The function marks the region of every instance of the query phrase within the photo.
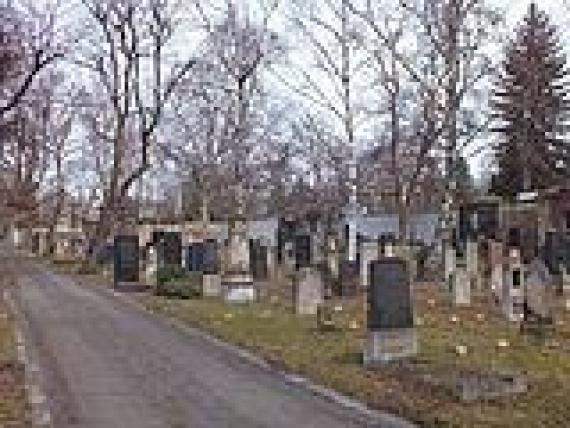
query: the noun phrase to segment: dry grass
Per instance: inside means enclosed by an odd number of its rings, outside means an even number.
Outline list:
[[[17,360],[14,333],[14,321],[10,315],[2,294],[3,289],[11,285],[12,276],[8,275],[9,271],[6,262],[3,258],[0,262],[0,269],[3,269],[4,274],[0,280],[0,427],[11,428],[18,428],[30,426],[26,420],[26,412],[27,406],[26,395],[24,385],[24,368]]]
[[[148,296],[140,297],[147,307],[204,329],[220,337],[253,350],[276,365],[307,376],[322,384],[358,398],[377,408],[387,410],[428,426],[565,426],[570,417],[570,356],[567,351],[570,315],[558,313],[564,324],[558,326],[554,336],[559,346],[550,348],[536,343],[520,334],[518,330],[491,311],[484,299],[478,299],[468,308],[453,308],[435,287],[417,286],[414,294],[419,346],[418,357],[402,364],[391,364],[380,369],[368,370],[361,366],[361,343],[363,335],[363,300],[338,300],[333,306],[340,304],[343,310],[334,314],[339,330],[327,333],[318,332],[315,317],[298,317],[283,305],[264,302],[246,305],[228,305],[218,300],[202,300],[180,301]],[[466,403],[456,399],[451,386],[465,373],[524,373],[531,379],[529,392],[515,397]],[[467,355],[456,355],[456,345],[467,345]],[[498,341],[508,341],[509,347],[497,348]],[[358,329],[349,328],[355,321]]]

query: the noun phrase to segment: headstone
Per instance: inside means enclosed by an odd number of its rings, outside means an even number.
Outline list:
[[[345,260],[340,261],[340,295],[344,297],[352,297],[357,295],[360,283],[360,279],[359,274],[360,266],[357,260],[353,261]]]
[[[155,247],[149,246],[146,250],[146,259],[144,268],[145,284],[150,285],[156,285],[158,281],[158,276],[157,278],[158,270],[158,259],[157,252]]]
[[[456,251],[452,244],[448,242],[446,242],[443,249],[444,261],[444,283],[447,290],[451,292],[452,286],[453,276],[455,275],[456,263]]]
[[[524,267],[522,263],[519,250],[512,249],[506,261],[504,272],[502,300],[502,309],[507,319],[512,322],[521,322],[524,316],[524,292],[525,274]]]
[[[268,276],[268,254],[267,247],[261,244],[260,240],[256,239],[250,239],[249,244],[250,242],[251,267],[251,270],[254,280],[266,280]]]
[[[236,223],[233,228],[229,236],[229,245],[228,270],[232,272],[241,272],[239,273],[249,272],[250,268],[250,261],[249,244],[245,234],[245,226],[240,223]]]
[[[552,279],[547,267],[540,259],[534,259],[528,268],[529,272],[528,277],[525,282],[525,298],[527,309],[525,312],[525,319],[528,319],[528,313],[543,318],[547,318],[551,316],[551,310],[552,304],[549,291],[552,285]]]
[[[370,262],[378,259],[379,255],[379,247],[378,242],[374,241],[364,241],[361,243],[360,256],[360,271],[361,287],[366,289],[369,285],[369,266]]]
[[[323,303],[324,297],[323,283],[321,275],[318,269],[313,267],[304,267],[299,269],[296,280],[294,293],[296,313],[300,315],[317,315],[317,308]]]
[[[114,240],[114,281],[115,285],[124,282],[137,282],[139,279],[139,259],[138,236],[122,235],[117,235]]]
[[[154,244],[156,248],[157,260],[159,268],[168,267],[178,267],[182,265],[182,240],[180,232],[157,232],[154,236]]]
[[[396,258],[382,258],[370,264],[370,274],[371,282],[368,290],[367,313],[367,335],[363,358],[365,366],[385,362],[414,355],[417,350],[416,336],[413,324],[413,317],[410,284],[404,261]]]
[[[205,297],[217,297],[221,296],[222,292],[221,276],[218,274],[202,274],[202,295]]]
[[[545,237],[545,245],[543,254],[544,256],[544,261],[551,274],[560,275],[560,266],[565,264],[565,260],[566,256],[565,253],[567,250],[564,240],[564,235],[557,231],[547,231]]]
[[[296,269],[310,267],[312,263],[311,252],[311,243],[312,239],[311,235],[305,234],[300,234],[295,237],[295,263]]]
[[[491,240],[489,241],[489,262],[491,273],[491,291],[497,301],[502,300],[503,290],[503,275],[504,253],[504,247],[502,242]]]
[[[470,305],[471,301],[471,285],[468,274],[467,269],[464,265],[458,265],[456,269],[455,273],[453,277],[453,301],[456,306],[465,306]]]
[[[465,256],[467,273],[472,290],[481,290],[481,276],[479,273],[479,260],[478,243],[477,241],[469,240],[466,244],[466,251]]]

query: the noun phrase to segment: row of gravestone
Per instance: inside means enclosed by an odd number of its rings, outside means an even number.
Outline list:
[[[115,282],[137,282],[142,258],[146,258],[151,248],[156,252],[157,268],[170,267],[180,267],[185,266],[188,271],[201,272],[207,274],[215,274],[220,272],[219,243],[215,240],[208,240],[192,243],[185,246],[185,260],[183,260],[183,247],[181,234],[177,232],[154,232],[152,241],[141,251],[139,247],[139,240],[137,236],[127,235],[117,235],[114,239],[113,245],[104,246],[95,254],[96,262],[100,264],[113,263]],[[250,240],[249,247],[252,275],[257,279],[266,279],[268,274],[267,257],[268,247],[260,244],[259,240]]]

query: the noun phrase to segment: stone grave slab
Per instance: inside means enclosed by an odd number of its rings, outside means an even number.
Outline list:
[[[218,274],[202,274],[202,295],[205,297],[220,297],[222,294],[222,289],[221,276]]]

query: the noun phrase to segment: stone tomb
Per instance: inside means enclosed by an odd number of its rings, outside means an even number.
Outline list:
[[[296,313],[300,315],[317,315],[318,306],[324,302],[324,291],[322,277],[320,272],[317,268],[311,267],[304,267],[299,269],[296,278],[294,292],[294,302]]]
[[[413,322],[413,313],[409,278],[406,268],[405,261],[395,258],[382,258],[370,264],[370,284],[367,296],[367,332],[363,355],[363,361],[366,366],[387,362],[415,355],[417,351],[417,340]]]
[[[121,283],[134,283],[139,281],[139,241],[138,236],[124,235],[117,235],[114,239],[114,285],[117,286]]]

